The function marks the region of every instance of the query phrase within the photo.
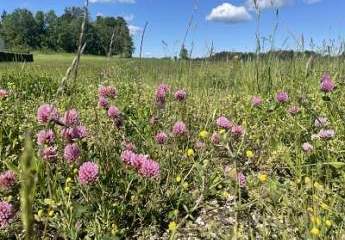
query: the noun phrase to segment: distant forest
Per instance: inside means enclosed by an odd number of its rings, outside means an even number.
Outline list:
[[[34,14],[30,11],[26,9],[16,9],[12,13],[2,12],[0,20],[0,38],[2,38],[7,48],[13,50],[42,50],[61,51],[71,53],[76,52],[84,14],[84,9],[77,7],[65,8],[63,15],[59,16],[52,10],[46,12],[38,11]],[[107,55],[112,34],[115,32],[112,48],[112,55],[116,55],[124,57],[131,57],[134,51],[134,44],[126,21],[121,17],[108,17],[98,16],[94,22],[88,15],[86,24],[85,35],[86,44],[85,54],[102,55]]]
[[[303,51],[285,50],[273,50],[275,51],[271,51],[260,53],[259,52],[259,57],[262,58],[273,58],[283,60],[292,60],[297,57],[306,57],[308,58],[312,56],[315,57],[345,57],[345,52],[339,55],[322,54],[314,51],[307,50]],[[215,53],[208,57],[207,56],[206,59],[214,61],[220,61],[241,60],[252,60],[256,59],[257,55],[255,52],[235,52],[223,51],[221,52]],[[196,58],[196,60],[204,60],[205,58]]]
[[[309,57],[312,56],[318,56],[319,54],[313,51],[306,51],[302,52],[290,50],[276,50],[274,51],[270,51],[258,54],[262,58],[272,57],[281,59],[286,60],[293,59],[294,57],[303,56]],[[210,58],[213,60],[223,61],[236,59],[245,60],[252,60],[256,58],[256,53],[252,52],[227,52],[223,51],[225,52],[221,52],[213,54]]]

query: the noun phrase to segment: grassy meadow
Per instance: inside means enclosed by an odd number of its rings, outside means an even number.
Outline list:
[[[227,62],[193,61],[178,61],[151,59],[123,59],[82,56],[77,80],[70,79],[63,94],[57,94],[60,82],[74,56],[63,54],[34,54],[35,63],[0,63],[0,89],[5,89],[8,94],[0,98],[0,172],[11,171],[14,175],[12,181],[0,176],[0,200],[11,205],[11,214],[0,218],[0,239],[22,239],[29,230],[32,239],[290,239],[345,239],[345,63],[341,58],[318,58],[311,60],[302,57],[287,61],[271,58],[259,61],[234,60]],[[80,122],[87,130],[86,137],[66,141],[63,132],[67,122],[59,123],[60,119],[43,121],[38,109],[45,103],[57,109],[61,118],[72,108],[79,113]],[[144,155],[159,164],[159,174],[150,177],[124,158],[124,151]],[[107,95],[108,107],[99,107],[99,89],[103,86],[113,86],[117,92],[116,97]],[[81,180],[82,164],[90,161],[97,166],[97,176],[89,176],[87,183]],[[69,144],[78,145],[79,153],[76,161],[66,161],[65,147]],[[320,80],[328,72],[336,87],[326,93],[320,89]],[[45,129],[50,129],[56,137],[47,143],[38,143],[36,134]],[[175,91],[184,89],[188,96],[176,100]],[[281,91],[288,93],[288,99],[276,100],[276,94]],[[55,148],[55,152],[47,157],[43,152],[50,146]],[[109,106],[116,106],[119,111],[112,119]],[[165,132],[164,142],[157,141],[158,132]],[[252,103],[252,96],[260,96],[262,102]],[[173,126],[178,121],[184,122],[186,128]],[[169,85],[169,89],[159,88],[162,83]],[[221,116],[226,117],[230,123],[224,122]]]

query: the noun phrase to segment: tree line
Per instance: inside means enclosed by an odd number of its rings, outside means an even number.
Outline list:
[[[316,57],[320,57],[323,56],[319,53],[313,51],[307,50],[303,51],[285,50],[271,50],[271,51],[259,53],[259,57],[262,58],[271,58],[283,60],[291,60],[297,57],[306,57],[308,58],[312,56]],[[216,53],[215,53],[208,57],[207,58],[208,60],[219,61],[240,60],[248,61],[256,59],[257,55],[255,52],[235,52],[224,51]],[[200,60],[202,59],[197,59]]]
[[[205,60],[205,59],[213,61],[221,61],[240,60],[249,61],[257,59],[257,55],[262,59],[268,59],[270,58],[282,60],[292,60],[296,58],[308,58],[312,57],[317,58],[345,58],[345,51],[341,52],[338,54],[334,54],[318,52],[310,50],[299,51],[289,50],[271,50],[266,52],[262,52],[258,54],[254,52],[236,52],[224,51],[212,54],[212,55],[205,58],[195,58],[195,60]]]
[[[10,13],[5,11],[1,14],[0,21],[0,36],[5,42],[7,48],[13,50],[44,50],[61,51],[71,53],[76,51],[78,47],[78,42],[81,26],[85,12],[83,8],[75,7],[70,7],[65,9],[63,14],[59,16],[52,10],[46,12],[38,11],[34,14],[30,11],[26,9],[17,9]],[[110,41],[114,32],[113,43],[111,49],[111,55],[116,55],[124,57],[131,57],[134,51],[134,44],[126,21],[121,17],[108,17],[98,16],[93,22],[89,15],[86,22],[85,35],[86,45],[84,54],[103,55],[107,55],[110,48]]]

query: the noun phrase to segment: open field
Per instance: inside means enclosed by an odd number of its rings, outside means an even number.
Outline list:
[[[10,171],[15,176],[0,176],[0,200],[11,204],[11,214],[0,216],[0,239],[19,239],[23,237],[23,225],[33,225],[35,238],[40,239],[159,239],[201,239],[345,239],[345,90],[345,67],[343,59],[333,58],[316,59],[308,64],[307,58],[297,58],[290,61],[281,61],[273,58],[262,61],[236,61],[225,62],[122,59],[82,56],[77,80],[70,79],[63,95],[57,95],[59,84],[72,60],[72,55],[35,55],[35,63],[0,63],[0,88],[9,92],[0,96],[0,172]],[[71,138],[67,130],[84,126],[88,132]],[[24,151],[25,136],[28,131],[32,144],[32,151],[28,143]],[[40,130],[52,130],[49,136],[36,137]],[[20,200],[27,201],[28,209],[20,209]],[[74,108],[79,113],[80,123],[74,112],[63,113]],[[33,211],[33,224],[30,219],[31,196]],[[109,101],[109,107],[104,102],[99,106],[99,96],[104,101]],[[116,94],[104,86],[113,86],[116,90]],[[55,117],[54,108],[59,112],[59,118]],[[9,208],[1,204],[0,211]],[[23,150],[28,157],[21,158]],[[167,89],[162,83],[169,85]]]

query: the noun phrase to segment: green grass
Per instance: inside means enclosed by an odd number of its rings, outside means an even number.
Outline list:
[[[344,165],[345,127],[344,63],[338,59],[317,59],[312,67],[306,70],[307,59],[299,58],[289,62],[270,59],[256,66],[255,62],[232,61],[228,63],[206,62],[177,62],[166,60],[112,59],[90,56],[82,56],[77,82],[69,81],[64,95],[57,96],[56,91],[74,55],[65,54],[45,55],[35,54],[35,62],[30,64],[0,63],[0,87],[8,90],[10,94],[8,98],[0,100],[0,167],[3,171],[11,169],[21,176],[20,162],[26,131],[31,134],[34,147],[33,170],[35,181],[33,210],[35,215],[34,232],[38,239],[58,237],[65,239],[143,239],[174,238],[192,236],[201,239],[292,239],[341,239],[345,237],[344,224],[345,178]],[[100,166],[99,180],[91,186],[80,186],[77,178],[78,164],[68,165],[63,158],[63,148],[66,143],[61,139],[59,126],[52,126],[57,135],[58,158],[55,163],[48,163],[41,158],[36,141],[37,132],[46,127],[36,123],[37,108],[44,103],[54,104],[61,113],[70,108],[77,108],[81,121],[88,128],[88,138],[77,143],[82,150],[81,162],[92,161]],[[123,139],[133,142],[138,153],[147,154],[160,164],[161,174],[158,180],[145,179],[132,170],[124,166],[120,159]],[[120,109],[124,117],[124,127],[118,130],[109,119],[105,111],[97,107],[98,95],[97,90],[100,84],[115,86],[118,91],[118,97],[110,103]],[[23,238],[18,185],[0,193],[1,199],[14,205],[17,213],[10,225],[0,232],[2,239]],[[214,146],[209,139],[213,132],[217,132],[216,119],[223,114],[245,129],[245,136],[237,139],[229,133],[222,133],[220,146]],[[184,120],[189,130],[188,137],[179,138],[169,137],[168,145],[160,146],[154,142],[154,135],[161,130],[170,133],[172,125],[179,120]],[[336,136],[330,141],[311,140],[311,136],[320,130],[313,126],[316,116],[326,116],[330,122],[328,128],[336,130]],[[171,85],[172,90],[164,109],[158,109],[154,101],[155,88],[162,82]],[[329,71],[338,88],[326,99],[319,89],[320,78],[325,71]],[[288,91],[290,99],[287,104],[277,104],[273,98],[278,90]],[[187,103],[177,103],[173,97],[174,90],[183,88],[188,92]],[[259,108],[252,108],[250,101],[252,95],[260,95],[265,103]],[[240,188],[236,180],[236,171],[245,173],[247,180],[246,187]],[[307,154],[303,152],[301,146],[305,142],[310,142],[314,147],[314,152]],[[286,110],[293,105],[301,107],[301,112],[293,117]],[[159,122],[155,126],[149,123],[151,116],[159,116]],[[205,129],[210,135],[206,139],[201,139],[198,133]],[[205,143],[205,149],[197,149],[199,140]],[[195,155],[187,157],[187,149],[194,149]],[[314,228],[320,231],[319,236],[313,235],[310,231]],[[267,175],[267,181],[260,181],[261,175]],[[173,222],[178,225],[175,231]]]

